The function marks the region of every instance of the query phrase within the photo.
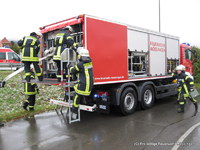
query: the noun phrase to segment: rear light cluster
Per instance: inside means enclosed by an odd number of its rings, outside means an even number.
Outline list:
[[[104,101],[108,101],[107,100],[109,96],[109,93],[104,91],[99,91],[93,95],[93,98],[96,102],[96,100],[100,99]]]

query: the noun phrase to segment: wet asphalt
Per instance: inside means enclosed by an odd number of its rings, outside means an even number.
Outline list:
[[[157,100],[153,108],[146,110],[137,110],[134,114],[127,116],[122,116],[114,110],[109,115],[105,115],[96,113],[82,112],[81,115],[81,122],[70,124],[69,125],[65,114],[63,115],[54,111],[48,112],[6,123],[4,128],[0,128],[0,150],[171,150],[175,142],[192,126],[200,122],[200,112],[194,117],[192,117],[194,110],[194,105],[187,101],[184,114],[179,114],[175,111],[177,107],[175,98],[170,97],[162,100]],[[198,127],[189,134],[181,144],[179,148],[181,150],[200,150],[200,127]]]

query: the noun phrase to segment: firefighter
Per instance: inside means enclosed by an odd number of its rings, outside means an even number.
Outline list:
[[[94,81],[93,76],[93,68],[92,61],[89,55],[89,51],[87,49],[81,48],[83,49],[78,50],[78,55],[79,63],[73,67],[69,66],[70,70],[70,71],[73,75],[77,75],[78,79],[78,83],[76,85],[75,83],[74,89],[76,93],[75,94],[73,102],[72,111],[72,119],[76,119],[77,117],[78,110],[81,99],[85,96],[89,96],[91,92],[93,85]]]
[[[23,104],[23,108],[26,110],[33,111],[34,109],[35,102],[36,98],[36,94],[39,94],[39,89],[36,83],[31,83],[25,82],[24,85],[24,94],[29,97],[27,99]],[[31,79],[35,79],[35,75],[32,69],[31,71]]]
[[[40,69],[38,62],[39,64],[39,59],[38,55],[40,48],[40,43],[39,38],[42,36],[40,35],[42,34],[33,32],[29,34],[31,35],[29,36],[25,36],[23,39],[18,41],[18,44],[19,46],[22,50],[22,62],[24,63],[25,71],[25,78],[27,82],[30,82],[31,77],[30,66],[32,64],[33,64],[35,71],[39,81],[42,81],[43,79],[41,68]]]
[[[176,67],[176,72],[177,73],[173,74],[173,78],[176,79],[177,79],[178,89],[178,99],[177,99],[179,106],[177,111],[178,113],[182,113],[184,112],[184,108],[186,100],[186,99],[190,99],[193,103],[195,107],[195,116],[198,111],[198,105],[196,100],[192,97],[191,98],[190,91],[191,93],[194,89],[193,90],[194,83],[192,79],[187,75],[185,73],[183,66],[180,65]]]
[[[53,59],[56,62],[58,70],[57,71],[57,78],[59,82],[61,78],[61,63],[60,65],[61,59],[61,53],[63,52],[65,48],[69,48],[72,47],[72,48],[76,53],[77,45],[74,41],[72,36],[69,35],[73,32],[73,30],[71,26],[66,26],[68,27],[63,28],[60,32],[56,34],[55,39],[55,46],[56,48],[55,53]],[[66,69],[67,63],[63,63],[63,68],[65,68],[65,74],[64,79],[67,75],[67,67]]]

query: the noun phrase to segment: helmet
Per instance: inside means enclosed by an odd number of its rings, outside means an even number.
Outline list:
[[[178,65],[182,67],[182,70],[185,70],[187,68],[183,65]]]
[[[179,70],[181,70],[182,72],[183,68],[181,65],[180,65],[176,67],[177,72]]]
[[[40,32],[36,32],[36,34],[41,37],[42,37],[42,34]]]
[[[42,34],[39,32],[33,32],[29,34],[31,35],[29,36],[34,36],[38,35],[38,36],[42,37]]]
[[[63,29],[65,30],[69,30],[70,32],[74,32],[73,28],[71,26],[67,26]]]
[[[87,49],[83,48],[82,48],[78,50],[79,55],[83,57],[89,57],[89,51]]]
[[[31,36],[35,36],[38,35],[34,32],[31,32],[30,35]]]

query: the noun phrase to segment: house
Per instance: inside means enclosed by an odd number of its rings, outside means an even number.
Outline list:
[[[10,41],[9,42],[5,36],[0,42],[0,47],[11,47],[12,45]]]

